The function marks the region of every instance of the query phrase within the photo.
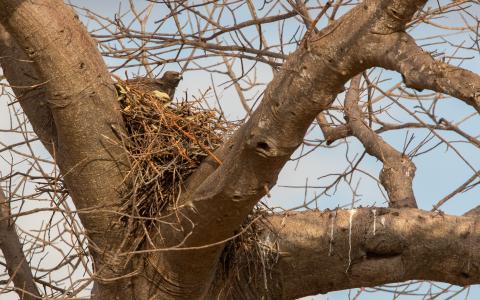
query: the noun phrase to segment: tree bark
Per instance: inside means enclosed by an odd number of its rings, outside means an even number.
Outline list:
[[[46,82],[39,75],[34,65],[34,61],[30,60],[23,50],[10,35],[0,23],[0,65],[21,106],[39,139],[53,157],[55,154],[54,146],[56,143],[56,131],[52,113],[48,106],[47,91],[45,86]]]
[[[378,65],[384,68],[397,71],[402,74],[405,84],[409,87],[419,90],[428,89],[450,95],[465,102],[467,104],[473,107],[476,111],[480,112],[480,76],[470,71],[440,61],[434,60],[430,54],[424,51],[417,45],[412,37],[405,33],[399,33],[383,40],[384,49],[380,51],[383,55],[378,55]]]
[[[59,0],[35,1],[0,1],[0,21],[32,63],[26,67],[26,71],[19,70],[13,71],[16,67],[16,60],[24,58],[23,53],[12,43],[3,46],[2,53],[10,53],[14,58],[2,62],[8,80],[12,83],[23,86],[32,84],[25,77],[33,75],[35,82],[40,81],[45,92],[34,107],[42,107],[38,116],[32,118],[32,124],[38,133],[45,130],[47,139],[52,134],[55,147],[54,158],[60,167],[67,187],[76,207],[81,211],[80,218],[89,238],[89,247],[96,263],[97,282],[109,282],[111,279],[125,274],[124,262],[119,261],[116,252],[128,242],[124,226],[118,224],[118,217],[115,213],[121,203],[118,191],[128,167],[128,161],[121,143],[115,131],[122,132],[123,124],[112,80],[93,40],[72,10]],[[96,289],[107,293],[97,295],[106,299],[112,294],[126,293],[117,286],[108,292],[108,288]],[[54,129],[49,124],[53,117]],[[41,105],[47,102],[47,108]]]
[[[237,266],[236,281],[217,283],[211,291],[211,297],[220,294],[220,298],[237,299],[294,299],[315,294],[360,287],[371,287],[389,283],[413,280],[425,280],[438,281],[463,286],[480,283],[480,226],[478,218],[453,216],[407,208],[400,209],[384,208],[360,208],[351,210],[311,211],[274,215],[268,218],[272,228],[263,231],[260,243],[278,250],[279,255],[278,262],[265,272],[266,278],[259,272],[253,274],[241,266]],[[239,260],[247,263],[251,258],[245,258]],[[256,265],[262,265],[262,261],[256,261]],[[265,280],[269,289],[265,290]]]

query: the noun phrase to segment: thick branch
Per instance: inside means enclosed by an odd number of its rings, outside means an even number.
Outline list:
[[[113,277],[123,273],[123,262],[116,259],[115,252],[125,238],[125,228],[120,225],[113,225],[119,216],[104,212],[118,209],[120,203],[117,189],[123,180],[127,164],[124,150],[115,131],[122,131],[123,125],[115,92],[110,76],[95,43],[72,10],[59,0],[33,1],[9,0],[0,2],[0,21],[15,40],[34,63],[38,75],[45,83],[46,99],[54,121],[57,137],[56,154],[55,158],[64,176],[66,185],[75,204],[78,209],[90,208],[90,213],[79,215],[90,239],[89,245],[96,262],[96,269],[100,277]],[[122,293],[117,287],[112,293]],[[113,297],[105,293],[104,299]],[[94,211],[95,207],[104,209]],[[16,80],[7,76],[7,80]]]
[[[30,267],[23,251],[22,245],[15,229],[15,225],[10,217],[10,211],[9,204],[1,188],[0,189],[0,248],[3,254],[9,275],[15,286],[15,290],[21,299],[30,300],[42,298],[34,282]]]
[[[369,154],[382,161],[383,165],[380,175],[380,180],[389,195],[390,206],[398,208],[403,207],[417,207],[416,201],[414,196],[412,184],[416,169],[415,166],[408,156],[400,153],[387,143],[369,127],[364,123],[361,110],[358,105],[360,97],[360,85],[361,75],[358,75],[352,79],[350,88],[345,99],[345,112],[351,132],[359,139]]]
[[[459,99],[470,105],[480,112],[480,76],[472,72],[440,61],[434,60],[430,54],[422,50],[408,34],[404,33],[398,33],[383,38],[381,43],[386,51],[378,51],[375,54],[379,66],[400,72],[403,76],[405,84],[409,87],[419,90],[428,89],[438,92],[450,95]]]
[[[242,280],[229,287],[232,299],[240,299],[244,295],[259,299],[293,299],[338,290],[360,287],[370,287],[389,283],[413,280],[428,280],[444,282],[462,286],[480,283],[480,225],[477,220],[471,217],[458,217],[412,209],[363,208],[354,210],[314,211],[272,216],[270,221],[274,229],[272,233],[265,232],[262,243],[273,247],[276,240],[280,256],[277,263],[272,270],[267,270],[267,277],[257,274],[247,274],[248,270],[241,269],[245,274],[236,275]],[[269,293],[265,293],[264,280],[267,280]],[[220,293],[229,290],[224,286],[222,290],[220,286],[216,292]]]
[[[56,132],[53,122],[53,116],[47,104],[46,94],[45,81],[41,79],[33,63],[15,41],[11,37],[4,27],[0,23],[0,65],[22,108],[32,125],[33,129],[51,155],[53,155],[53,146],[56,142]]]
[[[184,216],[182,223],[186,235],[190,233],[184,247],[201,246],[220,241],[230,237],[259,200],[276,182],[278,174],[293,152],[302,143],[304,134],[318,113],[328,107],[350,76],[360,71],[359,65],[354,63],[356,57],[342,54],[333,49],[353,49],[359,38],[352,32],[353,20],[348,17],[343,19],[337,27],[334,34],[327,35],[320,41],[301,47],[296,53],[292,54],[267,88],[262,103],[247,122],[219,152],[223,163],[208,177],[197,175],[191,180],[190,192],[183,200],[185,204],[178,215]],[[199,251],[172,252],[164,255],[169,262],[167,266],[173,273],[170,278],[163,280],[181,288],[174,288],[185,297],[198,297],[210,283],[222,247],[218,246]],[[170,238],[170,242],[178,243],[184,238],[175,231],[177,240]],[[193,256],[202,257],[202,261],[191,261]],[[200,172],[214,169],[205,166]],[[200,185],[192,191],[193,182]],[[329,59],[339,64],[329,63]],[[324,30],[319,35],[326,35]]]
[[[230,238],[254,206],[276,182],[277,176],[292,153],[301,142],[308,127],[317,115],[329,106],[348,79],[370,66],[363,56],[362,51],[369,42],[372,32],[390,32],[396,25],[401,29],[423,1],[395,1],[391,7],[391,1],[374,1],[370,3],[361,4],[338,20],[303,42],[297,51],[288,57],[285,63],[266,89],[262,103],[247,122],[219,152],[219,157],[224,163],[216,168],[210,162],[208,166],[200,168],[191,180],[189,189],[180,201],[183,205],[179,210],[184,232],[180,237],[176,230],[166,239],[173,245],[180,243],[185,247],[203,246]],[[175,298],[200,297],[212,279],[222,246],[199,250],[179,252],[175,251],[154,259],[163,265],[159,271],[164,274],[162,279],[168,290],[175,291]],[[390,11],[395,8],[396,15],[392,17]],[[191,258],[202,257],[201,261]],[[189,236],[183,243],[184,236]],[[167,292],[162,297],[169,297]]]

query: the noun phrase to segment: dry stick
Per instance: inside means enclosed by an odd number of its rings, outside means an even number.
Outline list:
[[[233,71],[232,65],[230,63],[227,58],[223,56],[222,58],[225,64],[227,71],[228,76],[230,77],[233,83],[241,104],[244,109],[248,115],[249,116],[251,116],[252,110],[249,106],[247,102],[246,98],[242,90],[242,88],[240,84],[238,79]]]
[[[174,122],[173,121],[174,126],[179,130],[186,136],[197,144],[200,148],[206,152],[220,165],[224,164],[223,163],[219,158],[212,153],[209,149],[202,145],[201,144],[197,139],[184,130]]]
[[[310,38],[310,36],[312,33],[313,32],[317,33],[318,31],[316,27],[316,25],[322,16],[327,12],[328,8],[330,8],[331,4],[332,4],[331,1],[328,1],[324,6],[321,11],[314,20],[309,24],[305,24],[309,27],[308,28],[303,40],[306,41]],[[309,18],[308,15],[305,17]]]
[[[317,114],[316,120],[320,127],[324,136],[324,140],[325,140],[327,145],[331,145],[334,142],[339,139],[348,137],[352,135],[350,127],[348,125],[344,125],[334,126],[330,125],[326,119],[325,116],[324,112]]]
[[[264,216],[260,215],[254,219],[239,232],[238,233],[220,241],[215,242],[200,246],[192,246],[181,248],[177,246],[166,248],[160,248],[145,250],[139,250],[131,252],[119,254],[119,256],[124,256],[133,254],[152,253],[159,252],[180,251],[184,251],[204,249],[221,245],[238,237],[245,233],[256,221],[257,221]],[[188,239],[188,234],[187,237]]]
[[[468,179],[461,185],[453,191],[440,200],[435,204],[431,210],[432,212],[438,210],[440,206],[441,206],[453,197],[459,193],[460,193],[466,189],[480,174],[480,172],[477,172]]]
[[[409,110],[396,99],[384,91],[380,88],[377,87],[377,90],[382,93],[382,94],[393,102],[406,112],[421,124],[425,125],[425,128],[429,129],[431,133],[437,137],[438,139],[444,143],[455,152],[460,159],[475,173],[477,173],[477,171],[471,163],[452,145],[441,136],[432,129],[434,129],[424,122],[417,116]]]
[[[417,207],[416,201],[413,192],[412,183],[416,168],[408,157],[400,153],[387,143],[363,122],[362,112],[358,106],[358,102],[360,99],[360,89],[359,89],[361,78],[360,74],[352,79],[350,87],[345,98],[345,112],[348,124],[354,136],[358,138],[370,155],[374,156],[383,162],[383,167],[380,173],[380,181],[387,191],[390,201],[390,207]]]

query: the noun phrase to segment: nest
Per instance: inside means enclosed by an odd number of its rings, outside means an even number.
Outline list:
[[[225,284],[221,298],[232,298],[240,292],[235,290],[239,283],[246,279],[251,283],[261,284],[261,286],[256,286],[255,289],[268,291],[268,287],[271,279],[271,271],[273,267],[278,261],[279,257],[277,237],[266,217],[272,213],[272,210],[262,203],[258,203],[248,216],[237,232],[235,232],[236,237],[226,243],[220,257],[220,266],[215,274],[217,282],[222,282]],[[248,278],[242,278],[242,276],[248,276]]]
[[[218,111],[201,108],[198,102],[185,102],[173,103],[167,95],[160,91],[146,91],[119,81],[116,87],[128,137],[122,138],[130,160],[131,168],[126,179],[123,211],[133,223],[142,222],[142,228],[155,227],[155,220],[174,209],[186,179],[200,164],[205,158],[210,157],[218,161],[213,153],[233,131],[237,125],[224,119]],[[262,245],[258,233],[270,231],[264,216],[270,213],[268,209],[256,207],[247,217],[234,238],[227,243],[221,255],[221,266],[217,275],[230,282],[237,280],[236,271],[247,266],[251,275],[260,274],[267,281],[267,271],[277,258],[277,251],[270,245]],[[139,242],[145,237],[139,237]]]
[[[125,199],[124,212],[131,216],[153,218],[157,217],[167,210],[174,208],[179,195],[186,178],[194,171],[205,158],[209,156],[218,161],[213,152],[218,146],[222,144],[227,134],[231,132],[234,126],[232,122],[227,122],[218,111],[200,108],[197,102],[185,102],[173,103],[166,93],[159,91],[145,91],[133,86],[129,86],[126,82],[118,82],[116,86],[122,114],[126,125],[128,137],[124,138],[124,144],[130,159],[131,168],[126,180],[128,188],[124,194]]]

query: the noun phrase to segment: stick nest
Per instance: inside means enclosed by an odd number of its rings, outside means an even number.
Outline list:
[[[133,86],[129,86],[127,82],[118,82],[116,86],[119,100],[128,135],[123,140],[130,159],[131,169],[127,177],[127,188],[123,195],[125,199],[124,212],[131,216],[153,218],[157,217],[167,210],[174,208],[185,180],[199,165],[205,158],[209,156],[218,161],[212,152],[223,143],[225,137],[232,132],[235,125],[225,120],[218,111],[210,109],[204,109],[200,107],[198,101],[173,103],[166,93],[159,91],[146,91]]]
[[[122,139],[130,159],[131,168],[126,179],[126,189],[123,194],[125,201],[122,211],[136,224],[144,228],[155,227],[154,221],[160,219],[161,215],[175,209],[177,200],[187,177],[209,156],[218,161],[212,152],[237,128],[236,124],[226,121],[218,111],[200,108],[199,102],[185,102],[173,103],[166,94],[159,91],[146,91],[119,81],[116,88],[128,135]],[[247,217],[244,223],[240,228],[237,236],[228,242],[221,256],[221,266],[217,275],[234,281],[236,272],[247,265],[251,273],[258,273],[267,281],[267,270],[276,259],[277,253],[271,244],[265,245],[259,242],[259,234],[270,230],[264,216],[270,212],[257,206]]]

